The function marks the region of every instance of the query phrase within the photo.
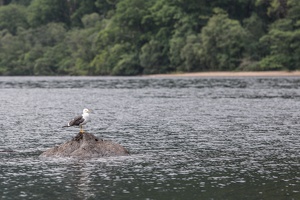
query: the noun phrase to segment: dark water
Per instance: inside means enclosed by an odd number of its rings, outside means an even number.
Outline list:
[[[147,78],[49,77],[0,77],[0,125],[1,129],[0,158],[0,199],[185,199],[300,199],[300,78]],[[45,150],[72,138],[79,130],[75,128],[61,129],[62,125],[81,112],[84,107],[90,108],[94,111],[91,122],[86,126],[86,130],[98,136],[118,142],[131,151],[131,157],[113,157],[89,160],[59,159],[42,159],[38,156]]]

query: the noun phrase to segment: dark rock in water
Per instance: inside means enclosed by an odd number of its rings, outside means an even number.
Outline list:
[[[84,133],[82,134],[80,133],[70,141],[68,141],[65,143],[47,150],[40,155],[42,157],[75,157],[84,159],[85,158],[95,158],[99,157],[118,156],[122,156],[129,155],[129,152],[122,146],[118,144],[111,141],[99,139],[92,134],[88,133]]]
[[[0,148],[0,153],[10,153],[14,152],[12,149],[8,148]]]

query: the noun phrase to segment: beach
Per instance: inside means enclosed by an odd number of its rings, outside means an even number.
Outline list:
[[[251,72],[204,72],[184,73],[164,74],[160,74],[148,75],[146,76],[153,77],[273,77],[296,76],[294,77],[300,76],[300,71],[253,71]]]

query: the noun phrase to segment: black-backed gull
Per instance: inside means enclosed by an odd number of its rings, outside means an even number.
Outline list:
[[[89,113],[91,112],[90,110],[85,108],[84,110],[83,108],[83,112],[82,115],[76,117],[69,122],[68,125],[62,127],[64,127],[79,126],[80,128],[80,133],[84,133],[83,126],[84,125],[89,121]]]

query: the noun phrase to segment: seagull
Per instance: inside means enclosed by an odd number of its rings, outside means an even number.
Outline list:
[[[84,133],[83,126],[84,125],[89,121],[89,113],[92,111],[86,108],[84,110],[83,108],[83,112],[82,115],[76,117],[70,121],[67,125],[63,126],[64,127],[79,126],[80,128],[80,133]]]

